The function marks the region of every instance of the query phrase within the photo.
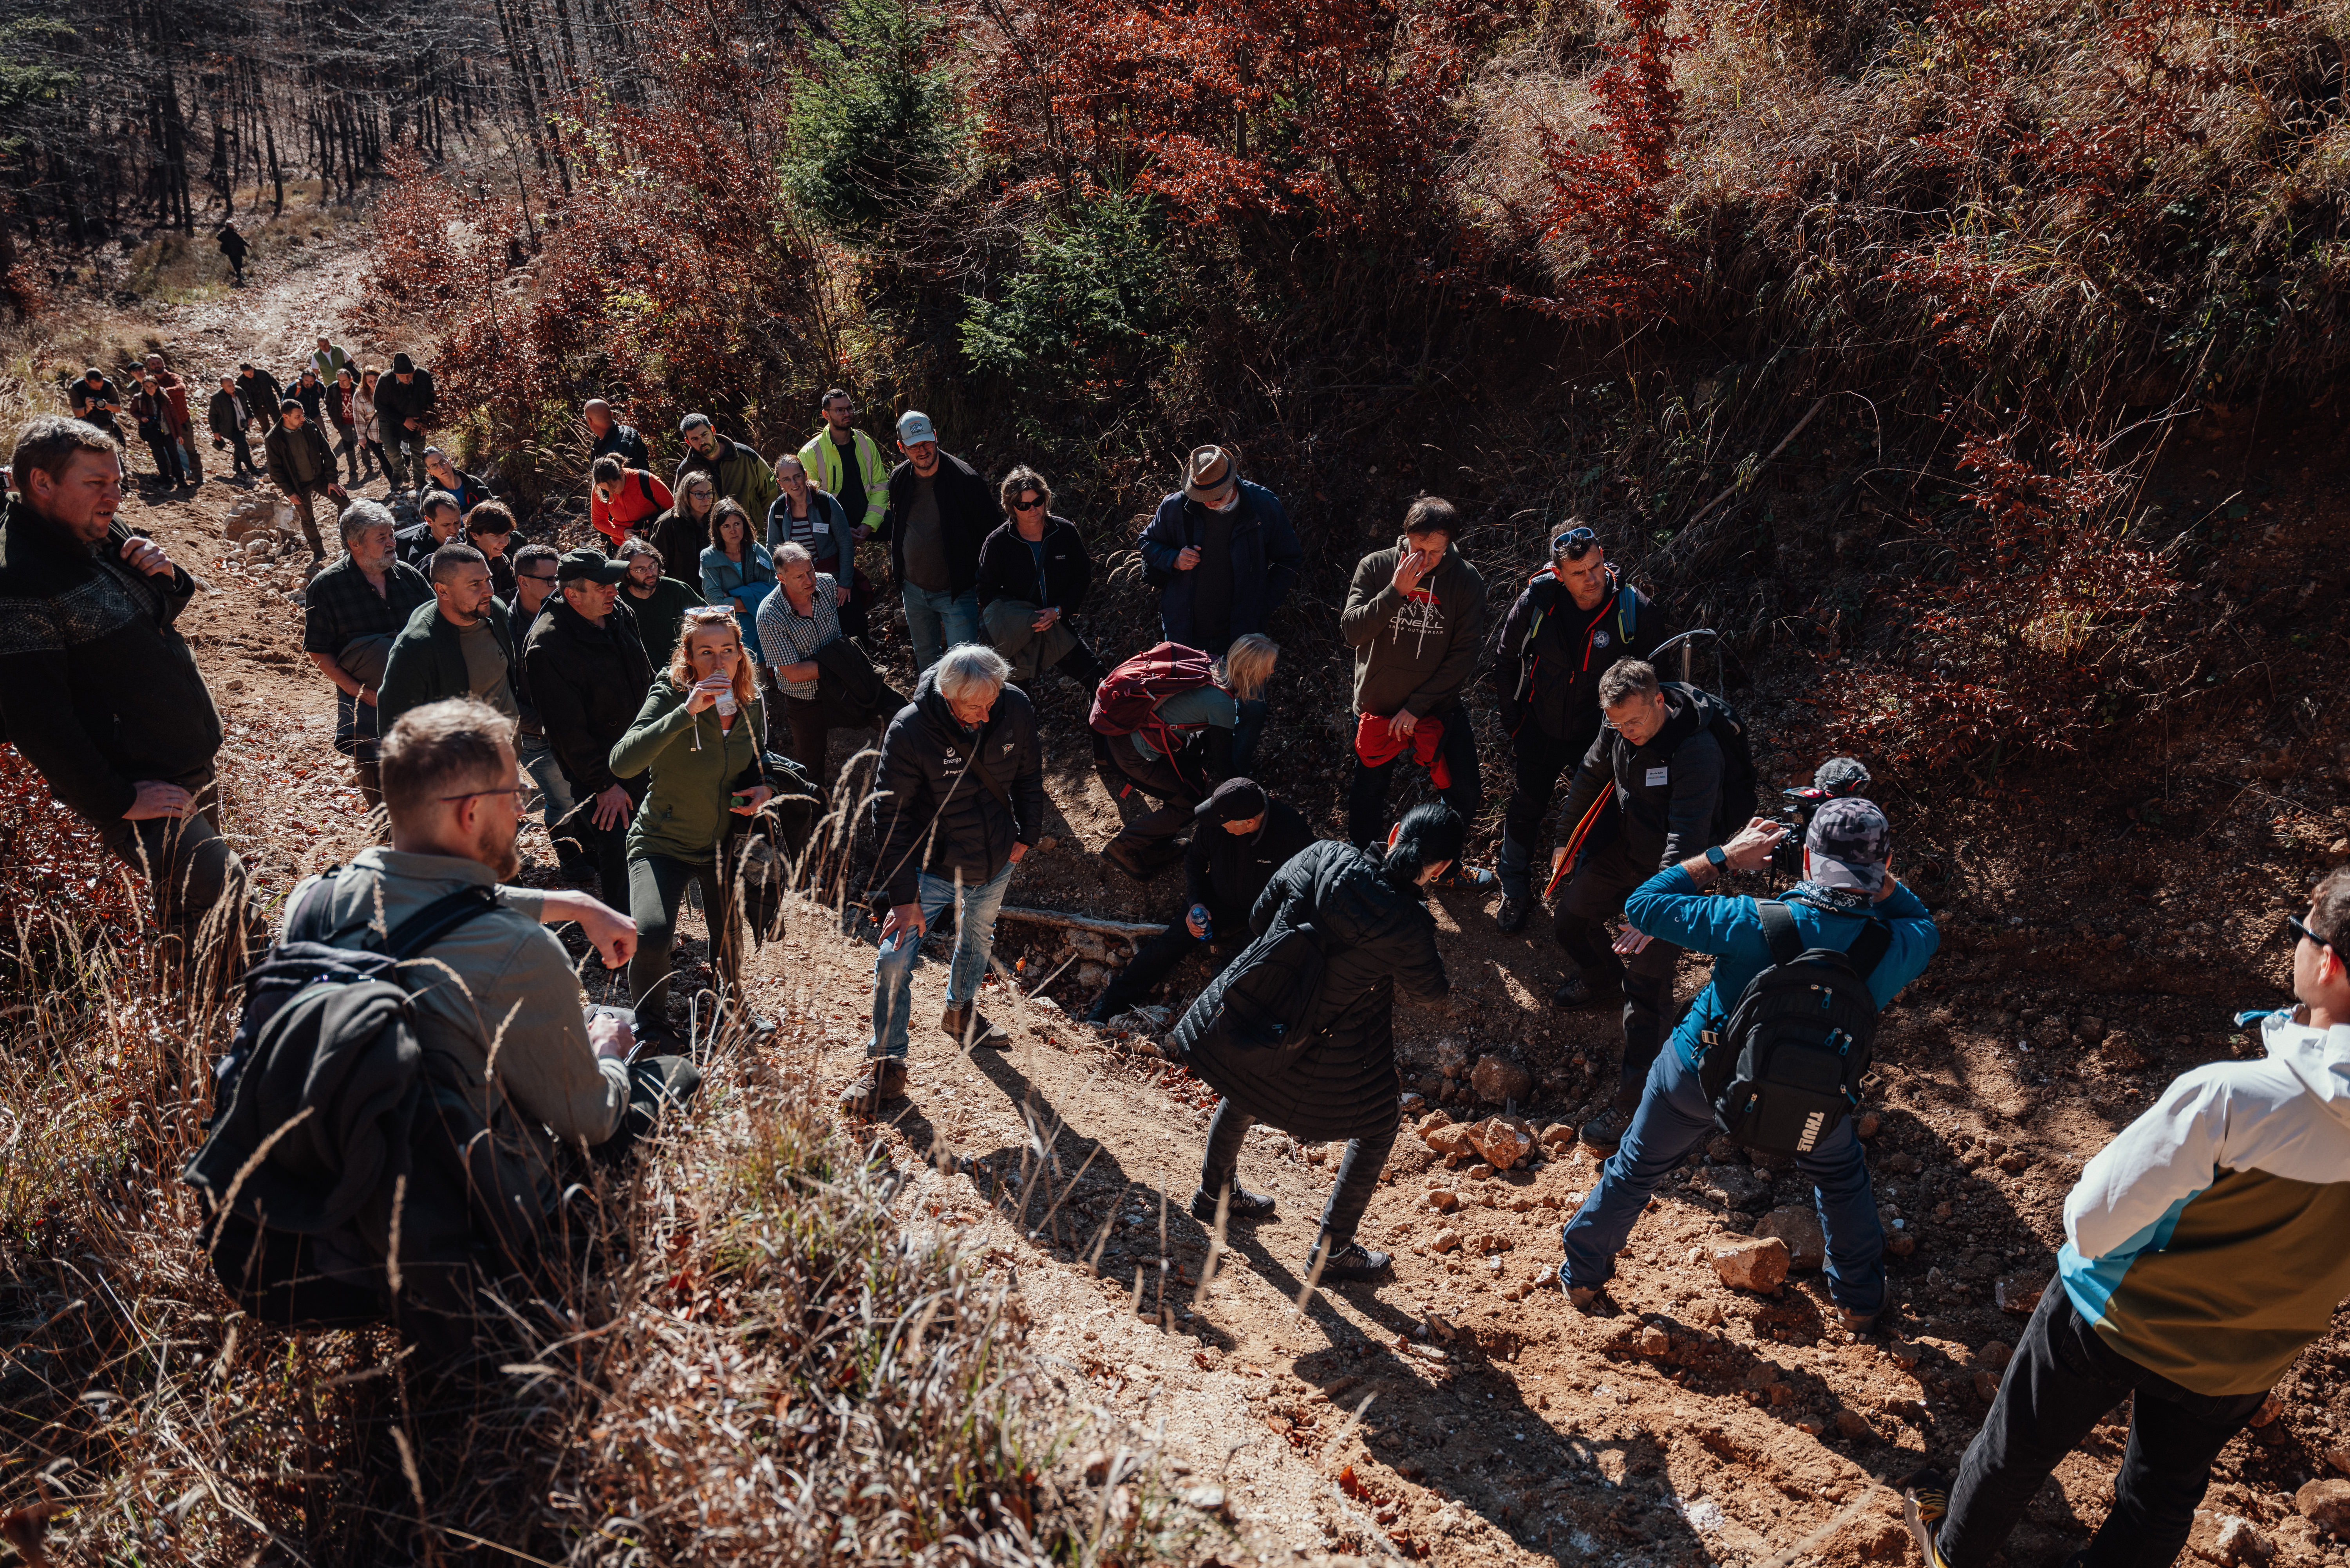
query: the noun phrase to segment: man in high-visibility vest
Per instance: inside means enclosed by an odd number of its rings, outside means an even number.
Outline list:
[[[820,406],[826,423],[798,452],[799,461],[818,489],[834,496],[850,524],[853,541],[862,542],[880,528],[888,505],[887,483],[891,465],[885,462],[873,437],[852,427],[858,409],[848,392],[837,388],[826,391]]]

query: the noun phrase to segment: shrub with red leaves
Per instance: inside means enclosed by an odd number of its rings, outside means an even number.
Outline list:
[[[11,929],[0,940],[0,964],[20,965],[96,940],[137,943],[147,933],[132,876],[80,818],[55,799],[38,771],[8,744],[0,742],[0,865],[7,866],[14,897]]]

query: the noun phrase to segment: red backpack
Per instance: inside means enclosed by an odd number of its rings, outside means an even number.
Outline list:
[[[1163,642],[1124,661],[1110,671],[1098,687],[1088,720],[1093,730],[1112,737],[1143,733],[1161,754],[1171,758],[1183,743],[1175,728],[1160,719],[1156,710],[1159,701],[1214,683],[1214,659],[1203,651],[1170,642]]]

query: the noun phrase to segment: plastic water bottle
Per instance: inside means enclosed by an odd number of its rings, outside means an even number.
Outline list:
[[[1209,909],[1202,904],[1194,904],[1190,911],[1191,917],[1200,927],[1200,939],[1204,940],[1212,938],[1212,923]]]

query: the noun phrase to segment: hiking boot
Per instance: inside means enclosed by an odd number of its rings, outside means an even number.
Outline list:
[[[1230,1189],[1226,1211],[1228,1220],[1253,1220],[1263,1218],[1274,1212],[1276,1199],[1272,1196],[1251,1192],[1235,1186]],[[1189,1210],[1193,1218],[1204,1223],[1214,1223],[1217,1199],[1203,1189],[1197,1189],[1190,1200]]]
[[[843,1113],[854,1116],[875,1115],[885,1100],[905,1097],[910,1084],[909,1074],[903,1059],[889,1057],[868,1060],[862,1071],[841,1091],[840,1103]]]
[[[1580,1310],[1589,1308],[1602,1298],[1604,1287],[1575,1285],[1566,1281],[1562,1268],[1559,1277],[1564,1293],[1571,1305]]]
[[[1612,1155],[1616,1151],[1630,1118],[1627,1115],[1612,1105],[1578,1128],[1580,1139],[1597,1153]]]
[[[1110,992],[1107,992],[1087,1011],[1083,1016],[1082,1022],[1097,1027],[1107,1027],[1113,1018],[1125,1010],[1122,1006],[1114,1004]]]
[[[1137,881],[1148,882],[1163,867],[1151,860],[1131,841],[1121,836],[1114,839],[1101,850],[1101,857]]]
[[[1596,986],[1579,972],[1569,972],[1555,990],[1551,999],[1554,1005],[1562,1008],[1613,1006],[1620,1003],[1622,997],[1620,986]]]
[[[1495,914],[1495,922],[1498,929],[1504,933],[1513,934],[1523,929],[1528,922],[1530,899],[1513,895],[1504,895]]]
[[[1007,1037],[1002,1029],[989,1021],[972,1005],[961,1006],[949,1005],[941,1015],[940,1028],[960,1044],[968,1046],[991,1045],[1000,1049]]]
[[[1326,1282],[1366,1281],[1379,1277],[1388,1272],[1391,1260],[1388,1254],[1368,1249],[1358,1241],[1353,1241],[1332,1251],[1323,1262],[1319,1278]],[[1308,1269],[1312,1268],[1312,1257],[1309,1253]]]
[[[1864,1316],[1849,1309],[1838,1308],[1835,1316],[1839,1326],[1858,1339],[1875,1335],[1884,1316],[1883,1311]]]
[[[1949,1479],[1941,1473],[1929,1469],[1915,1472],[1904,1488],[1904,1519],[1919,1548],[1928,1568],[1947,1568],[1938,1545],[1939,1531],[1949,1511]]]

